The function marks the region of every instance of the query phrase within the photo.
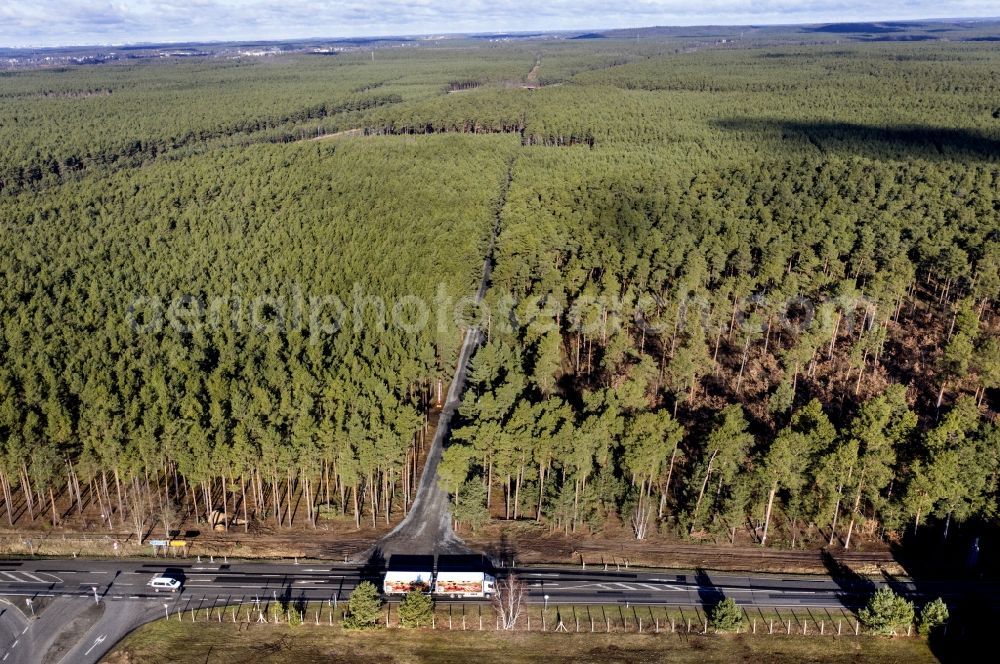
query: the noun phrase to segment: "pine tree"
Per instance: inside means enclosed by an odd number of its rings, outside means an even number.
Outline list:
[[[342,625],[348,629],[369,629],[376,628],[381,625],[380,621],[382,602],[378,589],[370,581],[361,581],[350,594],[348,604],[348,613]]]
[[[859,611],[858,615],[861,622],[871,633],[883,635],[894,635],[905,630],[913,623],[915,614],[913,603],[898,595],[888,588],[881,588],[875,592],[869,600],[867,606]]]
[[[743,625],[745,620],[742,610],[732,598],[725,598],[712,608],[710,618],[710,624],[718,631],[724,632],[737,630]]]
[[[398,607],[398,613],[401,626],[409,628],[417,628],[430,625],[434,608],[434,602],[430,596],[419,591],[415,590],[405,594]]]
[[[949,612],[947,606],[941,598],[937,598],[924,605],[920,612],[918,627],[918,632],[922,635],[927,636],[946,624],[949,618]]]

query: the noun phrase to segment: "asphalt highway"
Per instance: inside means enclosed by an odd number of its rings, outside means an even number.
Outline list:
[[[95,662],[129,631],[149,620],[214,606],[266,604],[270,602],[322,601],[332,606],[343,601],[364,577],[378,583],[381,570],[349,564],[304,561],[300,564],[186,559],[136,560],[69,560],[0,560],[0,664],[23,662]],[[951,603],[969,592],[993,590],[970,584],[863,578],[837,579],[821,576],[716,573],[691,570],[659,570],[593,567],[521,568],[514,570],[529,587],[528,602],[558,604],[644,605],[701,607],[730,596],[743,606],[765,609],[838,609],[863,605],[874,588],[889,584],[897,591],[920,601],[940,596]],[[164,573],[184,581],[180,592],[155,591],[147,585],[151,578]],[[511,572],[509,568],[500,568],[499,577]]]
[[[247,601],[272,599],[343,600],[363,577],[378,583],[381,571],[351,564],[308,561],[300,563],[232,562],[185,559],[145,560],[73,560],[0,561],[0,595],[13,602],[15,598],[41,599],[59,597],[85,598],[94,603],[109,600],[150,600],[160,602],[217,601]],[[863,605],[874,588],[888,584],[902,594],[951,598],[967,593],[972,586],[950,582],[915,582],[907,580],[834,579],[826,576],[722,573],[699,571],[580,566],[552,568],[532,567],[515,569],[515,573],[529,585],[529,602],[543,599],[546,594],[561,601],[585,603],[648,603],[688,606],[704,604],[720,595],[733,598],[740,604],[770,607],[788,606],[853,607]],[[147,585],[152,578],[163,573],[183,581],[181,592],[156,591]],[[498,568],[498,577],[510,573],[510,568]]]

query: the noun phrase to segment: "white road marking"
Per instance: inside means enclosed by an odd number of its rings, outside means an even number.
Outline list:
[[[263,584],[251,585],[228,585],[228,584],[223,587],[228,588],[236,588],[257,589],[261,589],[265,586]],[[206,585],[186,584],[185,585],[186,588],[216,588],[216,586],[210,584]]]
[[[107,638],[107,635],[101,635],[95,639],[94,644],[83,654],[89,655],[91,651],[95,648]]]
[[[685,592],[688,590],[685,588],[681,588],[673,585],[657,586],[645,583],[640,583],[636,585],[639,585],[648,588],[655,591],[662,592]]]
[[[40,583],[60,583],[64,582],[61,578],[53,574],[45,572],[38,572],[38,574],[48,577],[51,577],[54,581],[47,580],[36,575],[25,571],[18,571],[14,573],[6,571],[0,571],[0,574],[2,574],[15,583],[29,583],[33,582]],[[30,577],[30,579],[26,579],[16,575],[19,574],[25,577]]]

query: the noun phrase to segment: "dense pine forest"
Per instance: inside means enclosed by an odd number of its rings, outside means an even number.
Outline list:
[[[512,520],[583,536],[624,529],[637,539],[675,538],[784,546],[838,546],[987,535],[997,525],[1000,482],[1000,54],[987,43],[895,43],[688,49],[653,40],[464,44],[319,57],[120,64],[0,74],[0,491],[0,520],[21,528],[68,527],[75,516],[98,508],[105,528],[147,532],[228,513],[230,528],[286,528],[338,522],[379,527],[403,515],[413,497],[424,447],[466,327],[479,322],[486,338],[475,354],[456,429],[439,470],[461,533]],[[494,266],[483,306],[470,304],[488,254]]]

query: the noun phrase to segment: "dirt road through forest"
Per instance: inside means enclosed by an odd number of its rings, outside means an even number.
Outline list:
[[[466,330],[456,367],[427,457],[415,499],[407,516],[372,549],[364,554],[365,559],[382,556],[386,558],[394,553],[462,553],[470,551],[453,531],[448,493],[438,485],[437,467],[451,430],[451,419],[460,405],[470,358],[481,340],[482,333],[478,325]],[[495,220],[483,268],[481,281],[475,297],[476,305],[481,304],[491,281],[494,248],[499,228],[500,212],[504,207],[514,165],[511,163],[497,203]]]

